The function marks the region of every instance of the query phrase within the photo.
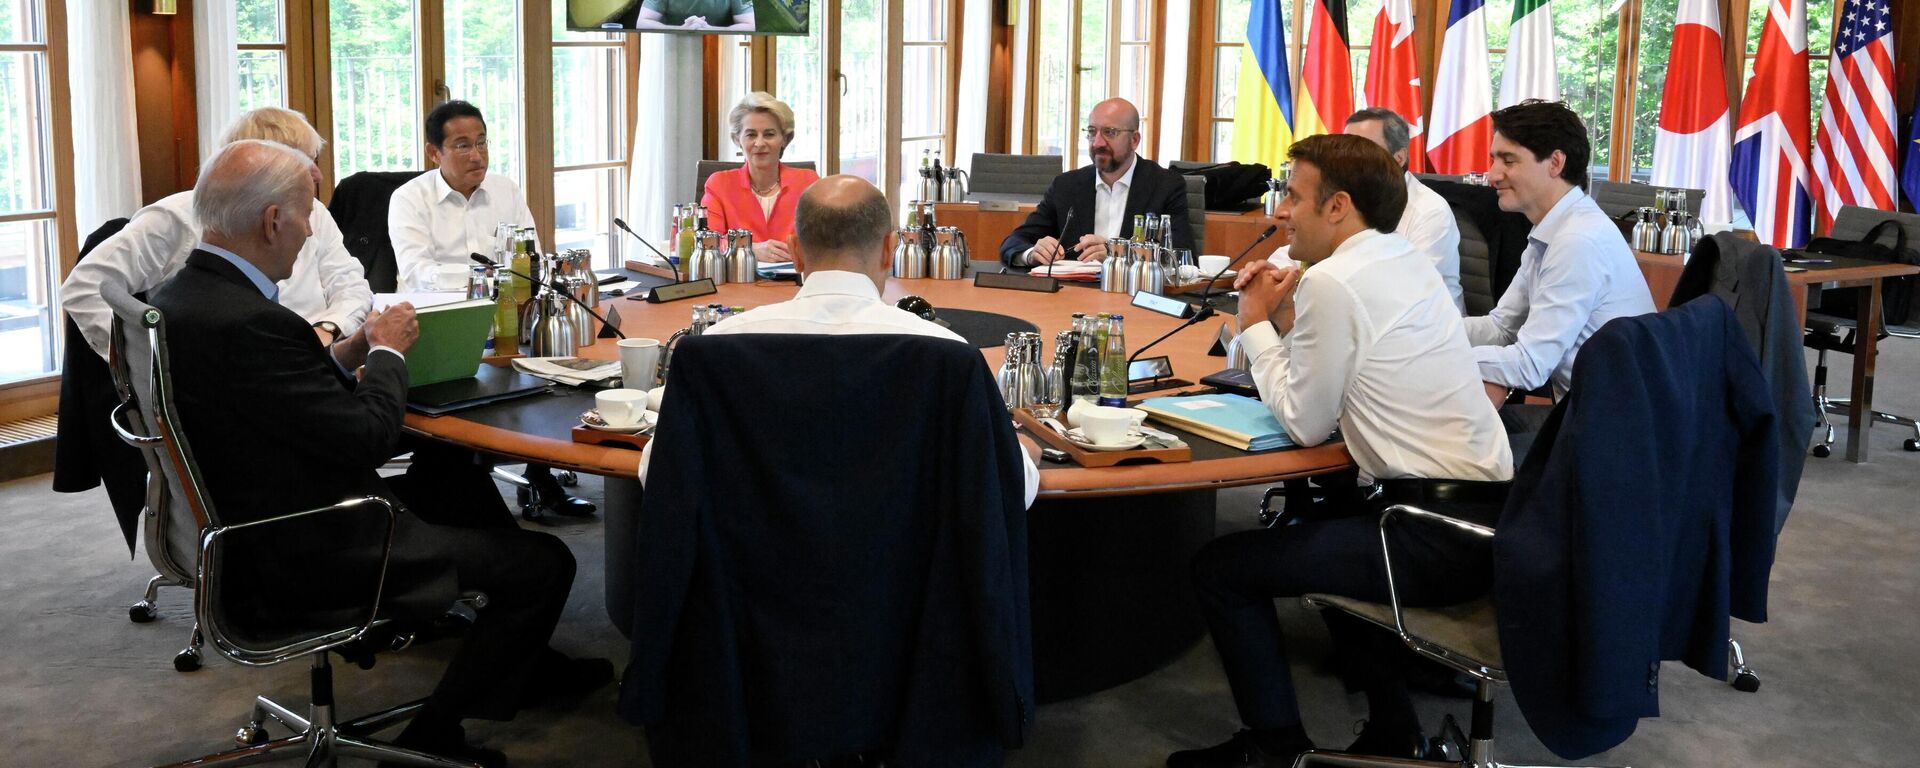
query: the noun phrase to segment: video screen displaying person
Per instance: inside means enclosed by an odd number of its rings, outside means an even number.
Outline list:
[[[803,34],[807,33],[810,0],[568,0],[569,28],[585,30],[667,31],[716,34],[737,33],[764,34]]]

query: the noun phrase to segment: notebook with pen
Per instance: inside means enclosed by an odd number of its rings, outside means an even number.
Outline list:
[[[1263,403],[1254,399],[1232,394],[1157,397],[1144,400],[1135,406],[1163,422],[1226,445],[1248,451],[1263,451],[1295,446],[1288,434]]]

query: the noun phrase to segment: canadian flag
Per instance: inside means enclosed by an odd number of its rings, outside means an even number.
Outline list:
[[[1731,131],[1718,7],[1714,0],[1680,0],[1656,135],[1651,179],[1653,185],[1706,190],[1699,216],[1703,223],[1730,223],[1732,216],[1732,193],[1727,174],[1731,158]]]
[[[1408,149],[1408,169],[1419,173],[1425,166],[1424,138],[1422,134],[1421,89],[1414,49],[1414,17],[1410,0],[1383,0],[1370,41],[1371,56],[1363,92],[1365,105],[1390,109],[1409,123],[1411,137]]]

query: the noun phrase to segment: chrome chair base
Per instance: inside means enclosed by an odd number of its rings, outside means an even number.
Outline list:
[[[1828,398],[1826,386],[1826,349],[1817,349],[1813,395],[1819,419],[1816,429],[1821,438],[1810,450],[1811,455],[1817,458],[1830,457],[1836,441],[1834,423],[1828,418],[1829,414],[1844,415],[1848,413],[1851,405],[1851,398]],[[1892,424],[1914,430],[1914,436],[1903,441],[1903,449],[1910,452],[1920,452],[1920,423],[1915,418],[1873,410],[1868,416],[1873,422]]]
[[[192,583],[163,574],[157,574],[148,580],[141,600],[130,606],[128,612],[129,620],[135,623],[151,623],[160,618],[157,609],[158,594],[160,587],[185,587],[191,589]],[[191,633],[188,645],[173,657],[173,667],[180,672],[191,672],[200,669],[202,665],[203,636],[196,621]]]
[[[367,737],[411,718],[422,707],[423,699],[341,723],[334,723],[331,699],[331,668],[326,652],[315,653],[314,672],[315,699],[306,718],[264,696],[256,697],[249,722],[235,733],[236,749],[166,765],[158,768],[193,768],[242,766],[285,760],[301,759],[310,768],[335,766],[340,756],[431,768],[482,768],[475,764],[408,749]],[[296,733],[269,741],[265,725],[269,719]]]

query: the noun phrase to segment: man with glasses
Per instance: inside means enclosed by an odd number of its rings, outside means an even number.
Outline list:
[[[1137,108],[1125,99],[1113,98],[1094,106],[1084,130],[1092,165],[1058,175],[1034,212],[1000,244],[1002,262],[1012,266],[1036,266],[1062,259],[1098,260],[1105,257],[1104,244],[1111,239],[1132,238],[1134,215],[1170,216],[1175,248],[1192,249],[1192,231],[1187,214],[1188,202],[1184,177],[1138,155],[1140,117]]]
[[[395,190],[389,206],[389,230],[402,291],[464,290],[472,253],[491,254],[496,227],[504,221],[519,227],[533,226],[533,219],[522,192],[510,178],[488,173],[487,128],[481,111],[469,102],[454,100],[435,107],[425,119],[426,155],[438,170],[424,173]],[[458,278],[439,279],[443,267]]]
[[[425,119],[426,156],[438,169],[420,175],[395,190],[390,202],[388,223],[401,291],[464,290],[472,253],[491,254],[496,229],[503,221],[519,227],[533,226],[533,219],[522,192],[510,178],[488,173],[488,144],[483,113],[467,101],[452,100],[435,107]],[[592,503],[565,493],[547,466],[529,464],[526,473],[543,509],[567,516],[590,516],[596,509]],[[513,525],[510,515],[501,521],[496,514],[489,524],[500,526]]]

